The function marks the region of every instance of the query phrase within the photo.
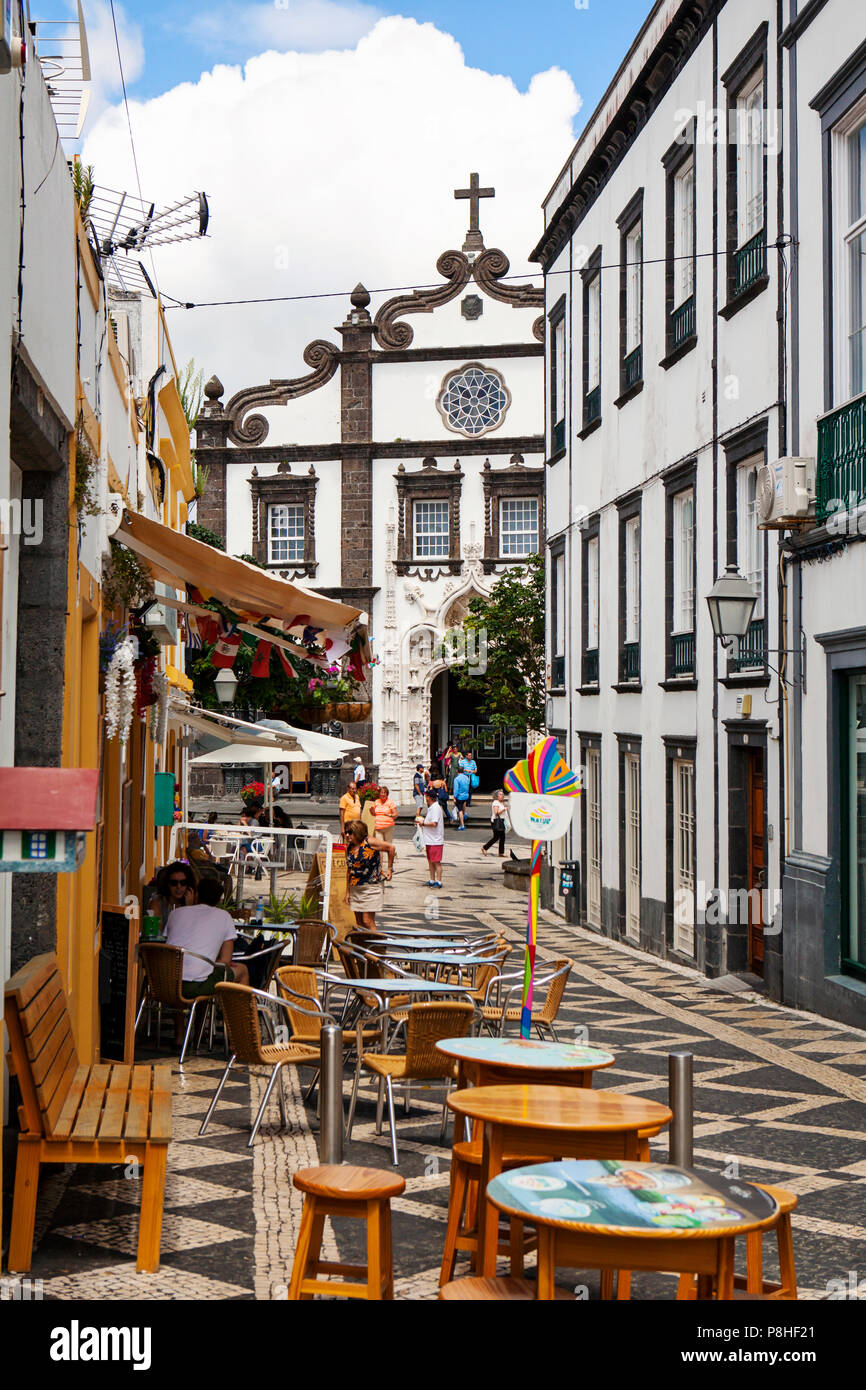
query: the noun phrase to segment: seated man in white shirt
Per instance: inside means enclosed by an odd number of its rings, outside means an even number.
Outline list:
[[[204,878],[197,885],[197,905],[174,908],[168,916],[165,929],[166,943],[198,954],[185,956],[183,960],[182,993],[187,998],[214,993],[216,984],[225,981],[249,985],[248,967],[239,962],[232,962],[233,943],[238,933],[229,913],[217,906],[223,895],[223,888],[215,879]],[[212,969],[200,955],[218,963]]]

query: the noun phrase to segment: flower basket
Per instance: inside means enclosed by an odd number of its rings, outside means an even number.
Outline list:
[[[265,788],[263,783],[259,782],[253,782],[241,788],[240,795],[244,803],[248,807],[256,803],[263,804],[265,797]]]

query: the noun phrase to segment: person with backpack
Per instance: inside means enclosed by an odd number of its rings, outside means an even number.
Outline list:
[[[466,805],[471,806],[472,796],[472,791],[478,787],[479,783],[477,764],[471,752],[466,752],[460,756],[458,763],[459,769],[466,774],[469,780],[469,791]]]
[[[470,779],[468,774],[463,770],[462,766],[454,778],[453,793],[458,822],[458,830],[465,831],[465,812],[470,796]]]

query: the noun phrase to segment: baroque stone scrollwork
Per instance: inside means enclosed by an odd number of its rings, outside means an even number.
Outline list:
[[[411,344],[415,335],[410,324],[396,321],[404,315],[415,313],[430,313],[449,302],[461,293],[471,277],[472,271],[469,260],[461,251],[449,250],[440,255],[436,263],[436,270],[446,279],[444,284],[428,289],[416,291],[409,295],[398,296],[386,302],[377,313],[374,323],[374,334],[381,348],[406,350]]]
[[[340,360],[340,348],[325,340],[313,340],[304,349],[303,360],[312,370],[305,376],[292,379],[272,379],[269,384],[246,388],[235,394],[227,404],[225,414],[230,419],[229,438],[238,446],[256,446],[264,442],[270,429],[264,416],[248,413],[255,407],[284,405],[291,400],[314,391],[327,383],[336,373]]]
[[[513,285],[499,283],[510,271],[510,262],[504,252],[496,247],[482,252],[475,261],[473,267],[473,277],[481,289],[492,298],[516,308],[544,308],[544,290],[529,284]],[[532,328],[533,335],[539,341],[544,341],[544,324],[542,315],[534,321]]]

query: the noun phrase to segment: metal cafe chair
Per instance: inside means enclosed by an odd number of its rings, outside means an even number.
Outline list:
[[[513,1004],[514,997],[519,999],[523,990],[524,975],[523,971],[497,975],[488,981],[484,1002],[481,1009],[482,1019],[490,1033],[504,1035],[506,1023],[520,1022],[522,1010],[519,1003]],[[554,1041],[558,1041],[555,1024],[567,981],[572,968],[572,962],[565,960],[556,960],[547,974],[543,973],[534,981],[534,991],[547,986],[547,991],[541,1007],[532,1011],[531,1023],[542,1041],[547,1033]],[[491,996],[495,996],[497,1003],[491,1003]]]
[[[145,973],[146,987],[135,1021],[134,1029],[136,1033],[146,1004],[154,1002],[173,1011],[188,1011],[188,1020],[179,1061],[182,1069],[198,1006],[203,1004],[205,1014],[214,1009],[215,997],[212,993],[189,998],[182,994],[183,959],[187,956],[203,961],[213,970],[220,964],[199,953],[164,943],[139,943],[138,952]]]

